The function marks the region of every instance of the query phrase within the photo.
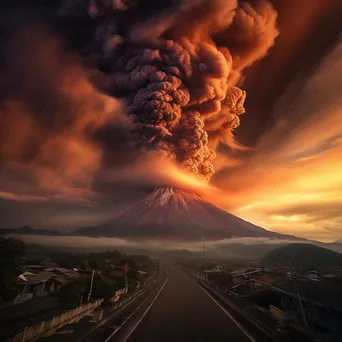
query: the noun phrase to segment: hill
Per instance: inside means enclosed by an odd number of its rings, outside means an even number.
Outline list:
[[[200,241],[203,235],[209,240],[216,240],[234,237],[263,237],[279,239],[296,239],[295,237],[272,232],[257,226],[231,214],[215,206],[196,193],[174,188],[157,188],[146,198],[120,215],[103,224],[92,227],[81,228],[75,231],[74,235],[101,237],[140,238],[150,238],[174,240]]]
[[[17,228],[9,229],[11,228],[0,228],[0,235],[18,234],[23,235],[43,235],[56,236],[63,235],[60,231],[52,230],[48,230],[31,228],[30,226],[26,225],[25,226]]]
[[[270,252],[282,246],[293,243],[291,242],[287,242],[279,242],[279,244],[269,243],[259,243],[251,244],[253,243],[245,244],[237,244],[237,243],[218,246],[217,248],[220,255],[226,258],[240,258],[254,260],[260,260],[266,256]]]
[[[288,262],[287,258],[290,257],[292,266],[295,269],[318,269],[327,271],[332,270],[342,269],[342,254],[332,251],[328,249],[309,244],[296,243],[280,247],[270,252],[261,260],[260,265],[263,266],[287,266]]]

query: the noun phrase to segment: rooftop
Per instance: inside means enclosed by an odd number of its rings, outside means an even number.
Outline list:
[[[60,272],[53,270],[49,270],[41,271],[37,273],[29,272],[25,272],[21,274],[18,278],[17,283],[20,284],[35,284],[44,283],[52,279],[53,279],[62,284],[64,284],[72,280],[76,280],[79,276],[80,275],[76,272],[71,270],[64,269],[62,270],[66,270],[64,272]]]

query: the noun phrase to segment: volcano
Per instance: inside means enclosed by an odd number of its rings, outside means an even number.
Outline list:
[[[207,240],[216,240],[235,237],[262,237],[283,239],[292,237],[268,231],[231,214],[217,207],[198,194],[175,188],[168,187],[155,189],[150,195],[140,202],[119,215],[101,225],[90,227],[80,228],[73,233],[76,235],[98,237],[116,237],[129,239],[140,238],[148,238],[178,240],[197,241],[204,235]]]

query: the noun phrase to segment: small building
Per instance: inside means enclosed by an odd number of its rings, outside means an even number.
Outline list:
[[[47,296],[51,292],[58,291],[61,286],[70,282],[76,281],[81,275],[75,271],[62,268],[53,268],[49,269],[45,269],[44,271],[26,271],[18,276],[17,283],[19,294],[14,301],[15,305],[24,301],[38,297],[43,297]],[[33,270],[36,268],[32,267],[29,269]]]
[[[29,273],[31,272],[26,272],[20,275],[18,279],[17,283],[19,287],[20,295],[31,293],[35,297],[42,297],[46,296],[50,292],[58,290],[60,286],[68,282],[66,279],[55,274],[54,273],[41,271],[37,274]]]

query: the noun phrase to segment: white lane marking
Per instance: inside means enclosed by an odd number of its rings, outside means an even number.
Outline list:
[[[108,342],[116,333],[122,326],[121,324],[121,326],[114,330],[113,333],[103,342]]]
[[[168,276],[166,271],[165,270],[166,274],[166,278],[167,277],[163,285],[152,302],[145,311],[142,316],[138,321],[133,327],[129,333],[123,341],[124,342],[126,342],[138,326],[146,315],[156,300],[157,299],[164,288],[168,280]],[[109,341],[104,341],[107,342]]]
[[[233,321],[247,337],[250,341],[255,342],[257,341],[245,330],[245,329],[241,324],[234,319],[234,318],[221,304],[199,285],[198,285],[203,291],[204,293],[208,295],[217,306]]]
[[[130,314],[127,318],[128,321],[132,316],[133,316],[134,312]]]
[[[126,324],[129,319],[133,316],[134,312],[128,316],[125,321],[123,321],[121,325],[116,329],[112,332],[112,334],[103,342],[108,342],[122,327]]]
[[[134,312],[130,314],[122,324],[111,333],[111,335],[103,342],[108,342],[119,330],[123,327],[128,320],[132,317],[135,312],[134,310]]]

